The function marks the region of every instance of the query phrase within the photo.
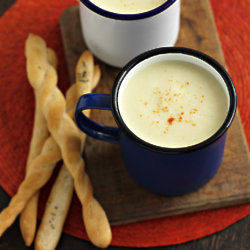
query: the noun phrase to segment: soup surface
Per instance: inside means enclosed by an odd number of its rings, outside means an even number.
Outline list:
[[[229,105],[229,99],[226,87],[221,84],[210,72],[194,64],[180,61],[162,61],[147,66],[137,72],[120,87],[118,99],[119,110],[124,121],[128,128],[137,136],[145,141],[158,146],[173,148],[185,147],[199,143],[209,138],[221,127],[227,116]]]
[[[105,10],[116,13],[123,14],[133,14],[145,12],[153,9],[160,6],[161,5],[165,2],[167,2],[167,0],[91,0],[92,3]]]

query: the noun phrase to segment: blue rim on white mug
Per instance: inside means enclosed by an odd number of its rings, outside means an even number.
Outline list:
[[[79,128],[87,134],[95,138],[110,142],[120,143],[123,160],[128,171],[133,178],[144,187],[154,192],[166,195],[179,195],[194,191],[207,183],[215,174],[221,164],[224,152],[227,130],[231,124],[236,113],[237,101],[236,92],[233,83],[228,74],[222,66],[212,58],[201,52],[187,48],[177,47],[162,47],[143,53],[132,60],[124,67],[116,78],[113,87],[111,95],[107,94],[87,94],[80,97],[77,104],[75,114],[75,120]],[[208,65],[221,79],[225,88],[228,92],[229,101],[228,114],[223,124],[212,136],[200,143],[186,147],[174,148],[161,147],[149,143],[136,136],[125,124],[120,113],[118,105],[118,98],[119,88],[130,72],[133,76],[133,71],[138,65],[143,67],[145,61],[151,63],[156,57],[156,61],[161,57],[169,55],[176,57],[190,57],[197,63]],[[81,111],[87,109],[100,109],[111,110],[114,118],[119,128],[101,125],[86,117]]]
[[[119,20],[134,20],[146,18],[153,16],[163,11],[172,5],[176,0],[169,0],[164,3],[161,5],[151,10],[145,12],[133,14],[120,14],[108,11],[101,8],[96,5],[89,0],[80,0],[82,3],[90,9],[99,14],[106,17]]]

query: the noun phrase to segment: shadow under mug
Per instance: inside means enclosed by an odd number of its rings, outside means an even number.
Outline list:
[[[178,195],[192,192],[206,184],[216,173],[222,161],[224,150],[226,137],[226,133],[234,117],[236,111],[237,101],[235,88],[229,76],[223,67],[212,58],[198,51],[186,48],[176,47],[163,47],[146,52],[138,56],[128,63],[121,71],[115,80],[111,95],[107,94],[87,94],[80,97],[77,104],[75,114],[75,120],[79,128],[88,135],[101,140],[120,144],[123,161],[127,170],[134,179],[145,188],[154,192],[167,195]],[[120,87],[126,78],[132,75],[145,66],[159,61],[168,59],[185,61],[193,63],[211,72],[224,86],[227,92],[229,99],[229,106],[227,115],[225,121],[215,134],[202,142],[191,146],[180,148],[166,148],[157,146],[149,143],[136,136],[125,124],[120,113],[118,103],[118,96]],[[112,127],[99,124],[88,118],[84,115],[82,111],[88,109],[94,109],[111,110],[118,127]]]

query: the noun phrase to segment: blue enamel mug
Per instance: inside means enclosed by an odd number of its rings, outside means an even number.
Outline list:
[[[98,94],[94,93],[81,96],[78,101],[75,112],[75,120],[79,128],[88,135],[97,139],[113,143],[119,143],[124,164],[129,173],[140,185],[153,192],[166,195],[180,195],[194,191],[206,184],[216,173],[222,161],[223,157],[227,131],[235,115],[237,104],[236,92],[232,81],[223,67],[212,58],[201,52],[187,48],[175,47],[163,47],[148,51],[136,57],[127,64],[120,72],[115,80],[111,94]],[[128,127],[123,118],[119,105],[120,91],[123,85],[133,76],[142,69],[147,66],[165,60],[172,60],[192,63],[211,73],[225,91],[228,102],[222,124],[212,135],[200,142],[193,145],[176,147],[166,147],[157,145],[143,139],[135,133]],[[113,127],[107,126],[97,123],[84,115],[82,111],[88,109],[94,109],[111,110],[118,127]]]

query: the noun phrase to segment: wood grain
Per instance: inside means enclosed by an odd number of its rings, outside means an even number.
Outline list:
[[[206,185],[197,191],[186,195],[172,197],[159,195],[149,192],[137,184],[128,174],[122,162],[121,158],[119,145],[102,142],[89,137],[86,144],[85,155],[87,166],[87,170],[93,183],[95,195],[103,206],[107,214],[112,225],[116,225],[149,219],[210,209],[234,205],[250,202],[250,163],[249,154],[238,111],[236,116],[230,129],[229,129],[223,162],[215,177]],[[178,41],[176,45],[180,46],[193,48],[204,52],[213,57],[223,65],[226,66],[216,29],[210,5],[209,0],[186,0],[182,1],[181,28]],[[81,34],[79,15],[77,6],[67,9],[62,15],[60,21],[61,30],[71,84],[74,82],[74,66],[78,57],[86,47]],[[119,69],[109,66],[96,59],[96,62],[100,64],[103,75],[98,88],[96,92],[105,93],[110,93],[115,78],[119,71]],[[98,122],[108,125],[115,125],[114,121],[110,112],[93,110],[91,118]]]

